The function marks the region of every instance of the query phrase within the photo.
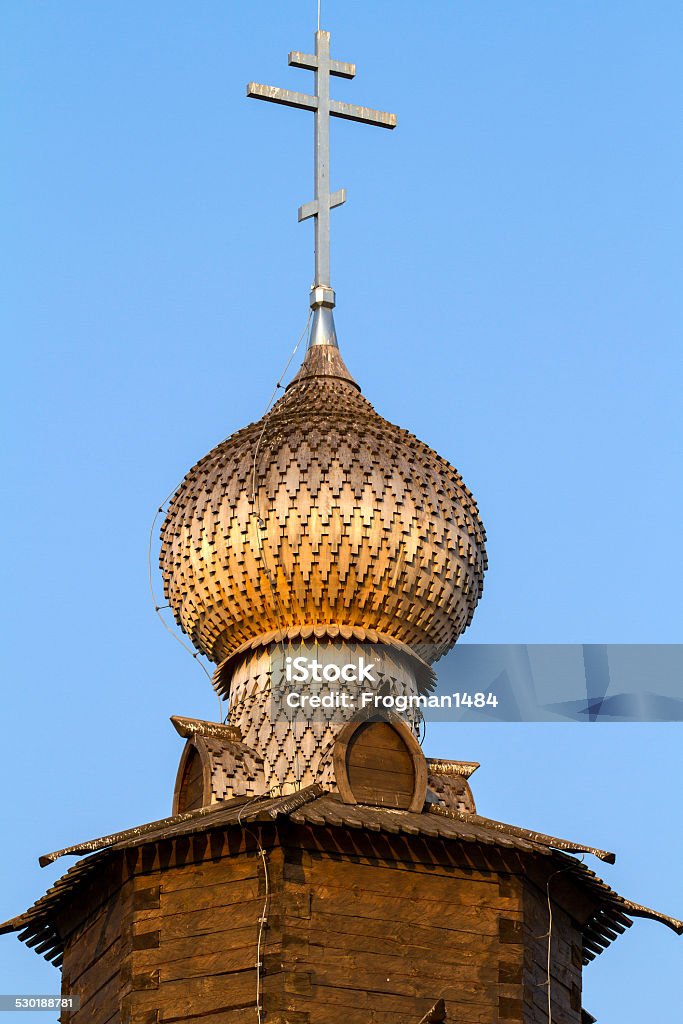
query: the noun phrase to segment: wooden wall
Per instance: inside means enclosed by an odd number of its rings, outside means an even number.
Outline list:
[[[310,1024],[351,1024],[370,1020],[379,1024],[415,1024],[440,996],[445,999],[450,1021],[466,1024],[547,1021],[547,1016],[538,1016],[541,948],[534,936],[547,930],[547,918],[539,922],[540,908],[528,894],[519,857],[472,846],[317,830],[297,833],[295,844],[285,846],[285,932],[283,956],[285,967],[285,1011],[297,1009]],[[563,996],[553,1002],[555,1024],[580,1024],[580,1011]],[[568,956],[567,939],[559,939],[553,946],[555,955]],[[558,936],[563,935],[569,919],[556,921]],[[555,973],[567,981],[565,969],[557,963]]]
[[[121,996],[126,986],[123,969],[131,945],[125,930],[133,912],[133,882],[128,875],[122,857],[109,864],[109,871],[99,872],[79,891],[78,895],[62,913],[59,922],[62,934],[68,934],[62,970],[62,991],[64,995],[80,994],[82,1006],[78,1012],[63,1013],[59,1020],[84,1024],[112,1024],[119,1021],[117,1014]]]
[[[548,938],[549,916],[546,884],[549,878],[552,898],[552,918],[550,986],[552,1017],[555,1022],[581,1022],[582,972],[582,938],[580,930],[567,912],[558,905],[556,898],[559,878],[552,873],[541,880],[528,877],[524,879],[524,984],[525,1024],[548,1024]],[[582,910],[582,901],[578,898],[578,908]],[[572,902],[576,904],[577,898],[575,894]]]
[[[260,916],[264,908],[265,882],[263,866],[252,836],[234,831],[231,835],[163,843],[126,854],[119,870],[124,881],[118,888],[107,884],[106,872],[99,875],[99,885],[108,896],[97,899],[98,881],[65,916],[63,931],[70,931],[78,915],[85,921],[70,934],[64,952],[63,993],[78,993],[82,1009],[63,1018],[71,1024],[155,1024],[159,1021],[191,1021],[195,1024],[253,1024],[256,1019],[256,951]],[[268,837],[268,860],[276,889],[281,889],[281,855],[273,829]],[[272,919],[267,931],[269,954],[279,952],[277,930]]]
[[[258,832],[267,854],[269,897],[261,956],[263,1024],[416,1024],[438,998],[444,997],[452,1024],[547,1023],[544,931],[548,929],[543,887],[524,876],[524,866],[515,854],[487,848],[324,828],[306,828],[285,822]],[[122,857],[117,884],[93,884],[88,905],[72,911],[81,919],[65,947],[64,989],[80,993],[83,1009],[64,1019],[73,1024],[143,1024],[190,1021],[194,1024],[258,1024],[256,959],[259,919],[264,911],[266,876],[253,834],[234,831],[225,835],[159,844]],[[578,934],[568,915],[557,907],[553,943],[553,1024],[579,1024],[581,973]]]

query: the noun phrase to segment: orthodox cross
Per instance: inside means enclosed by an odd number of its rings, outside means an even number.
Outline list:
[[[330,192],[330,116],[392,129],[396,126],[396,115],[330,99],[330,76],[352,79],[356,72],[355,65],[330,59],[330,32],[318,30],[315,34],[315,55],[296,52],[289,53],[288,64],[294,67],[313,70],[315,74],[315,96],[251,82],[247,87],[247,96],[254,98],[311,111],[315,113],[314,146],[315,168],[314,200],[299,207],[298,216],[300,222],[311,217],[315,218],[315,278],[311,294],[311,306],[316,312],[322,307],[331,310],[336,302],[330,279],[330,210],[346,201],[345,189]]]

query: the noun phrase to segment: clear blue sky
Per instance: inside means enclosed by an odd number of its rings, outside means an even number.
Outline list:
[[[151,610],[145,572],[148,531],[155,508],[193,462],[225,435],[260,415],[305,319],[312,271],[312,226],[296,224],[296,206],[312,198],[311,115],[245,100],[248,79],[307,91],[311,74],[286,67],[287,52],[312,47],[315,2],[6,1],[3,7],[3,235],[4,503],[4,639],[2,919],[26,907],[60,871],[38,869],[37,854],[168,813],[181,744],[167,720],[174,713],[213,717],[217,705],[203,674],[161,628]],[[683,11],[679,2],[637,0],[342,3],[322,0],[335,56],[359,65],[355,82],[335,81],[338,98],[397,112],[397,132],[334,123],[332,188],[347,187],[348,203],[333,214],[333,279],[338,295],[337,326],[345,359],[380,413],[414,431],[457,465],[477,497],[488,530],[491,567],[468,640],[483,642],[681,642],[681,138]],[[482,761],[473,785],[481,812],[617,850],[617,865],[602,874],[625,895],[681,917],[681,726],[455,726],[431,728],[426,752]],[[649,921],[639,923],[585,972],[585,1005],[603,1024],[669,1020],[679,1007],[683,941]],[[54,991],[58,974],[13,938],[4,938],[0,958],[0,991]]]

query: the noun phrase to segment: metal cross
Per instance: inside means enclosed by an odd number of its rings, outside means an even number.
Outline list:
[[[289,53],[288,64],[294,67],[313,70],[315,74],[315,96],[251,82],[247,87],[247,96],[258,99],[312,111],[315,115],[314,147],[315,165],[315,183],[314,200],[299,207],[299,222],[311,217],[315,217],[315,278],[311,294],[311,307],[316,311],[323,307],[331,310],[336,302],[330,279],[330,209],[345,203],[346,195],[344,188],[330,193],[330,116],[393,129],[397,123],[395,115],[330,99],[330,75],[350,79],[356,74],[356,65],[333,60],[330,56],[330,32],[318,30],[315,34],[315,55],[293,52]]]

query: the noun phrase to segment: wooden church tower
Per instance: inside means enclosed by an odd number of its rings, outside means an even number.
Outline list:
[[[331,59],[328,33],[318,30],[313,54],[291,53],[289,64],[315,72],[314,95],[250,83],[249,96],[313,111],[315,124],[315,192],[298,217],[315,219],[316,261],[307,351],[297,374],[267,415],[229,438],[194,465],[172,497],[162,528],[161,567],[168,603],[195,648],[215,663],[214,688],[230,702],[226,723],[173,718],[184,740],[171,817],[50,854],[42,863],[78,853],[82,858],[31,908],[3,926],[62,969],[64,996],[78,996],[81,1008],[63,1011],[61,1019],[72,1024],[435,1024],[583,1024],[594,1019],[582,1009],[582,968],[630,925],[632,916],[654,917],[681,933],[683,924],[620,897],[574,854],[614,860],[610,853],[489,819],[477,812],[469,781],[477,764],[425,758],[411,718],[336,707],[334,714],[282,712],[288,656],[340,667],[372,659],[377,693],[419,695],[433,686],[432,663],[452,646],[468,625],[481,594],[486,563],[484,531],[473,496],[451,464],[407,431],[384,420],[363,395],[340,355],[334,326],[329,261],[330,210],[345,200],[344,191],[329,192],[329,128],[331,115],[393,129],[394,115],[331,100],[330,77],[354,77],[355,66]]]

